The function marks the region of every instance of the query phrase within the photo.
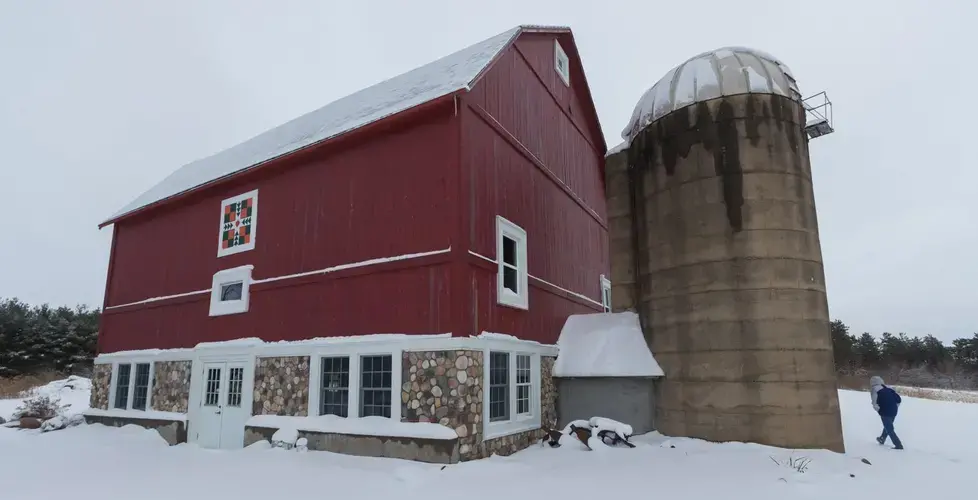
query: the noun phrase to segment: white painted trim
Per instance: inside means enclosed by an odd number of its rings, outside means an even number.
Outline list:
[[[86,416],[117,418],[138,419],[169,420],[187,422],[187,415],[182,413],[173,412],[155,411],[124,410],[112,409],[106,410],[90,408],[81,413]]]
[[[485,349],[483,361],[483,441],[528,431],[540,429],[542,417],[540,354],[516,349],[511,350],[503,349]],[[509,353],[509,372],[508,376],[509,384],[509,402],[510,406],[509,419],[505,421],[490,422],[489,404],[490,398],[489,381],[490,355],[492,351]],[[517,415],[516,398],[516,357],[519,353],[530,355],[531,367],[530,414]]]
[[[143,357],[117,361],[111,365],[111,369],[108,405],[109,410],[124,412],[134,412],[139,415],[152,409],[152,395],[155,373],[155,360]],[[146,399],[146,410],[141,410],[133,408],[133,398],[135,393],[136,367],[140,364],[149,364],[149,374]],[[116,408],[116,392],[118,385],[118,373],[119,365],[130,365],[130,369],[127,393],[127,403],[124,409]]]
[[[224,349],[215,351],[196,351],[192,360],[191,373],[190,393],[188,399],[188,420],[190,424],[187,437],[188,443],[197,443],[199,434],[200,416],[203,399],[203,392],[205,381],[204,371],[206,363],[244,364],[244,370],[242,388],[242,409],[246,409],[249,414],[253,414],[255,372],[256,356],[249,346],[235,345],[226,345]],[[221,391],[222,404],[226,393],[227,381],[229,366],[225,366],[223,374]],[[194,422],[199,422],[195,427]]]
[[[191,349],[128,351],[101,354],[95,359],[95,363],[129,362],[134,359],[146,359],[156,361],[192,361],[199,358],[219,358],[243,354],[259,355],[265,357],[307,355],[311,352],[366,352],[370,350],[377,352],[391,352],[395,349],[406,351],[449,350],[480,350],[486,348],[501,350],[516,349],[545,356],[557,356],[557,346],[521,339],[507,335],[485,332],[479,336],[453,337],[450,333],[433,335],[389,334],[318,338],[298,341],[264,342],[258,339],[242,339],[226,342],[201,343]]]
[[[287,275],[251,280],[251,284],[260,284],[321,274],[368,266],[413,259],[436,255],[450,253],[451,246],[445,249],[402,255],[392,257],[372,259],[329,267],[317,270]],[[105,307],[104,309],[107,310],[184,297],[201,294],[212,293],[212,289],[200,290],[146,299],[129,303]]]
[[[447,248],[439,250],[402,255],[391,257],[370,259],[363,261],[339,265],[318,270],[282,276],[253,280],[252,283],[259,284],[320,274],[324,274],[337,271],[387,263],[449,253],[452,247]]]
[[[604,312],[611,312],[611,283],[609,279],[602,273],[600,276],[601,304]]]
[[[601,303],[582,294],[564,288],[528,273],[529,278],[550,286],[563,292],[581,299],[601,307]],[[469,253],[474,256],[484,260],[494,265],[498,265],[496,260],[480,254],[476,252],[469,250]]]
[[[209,317],[243,313],[249,311],[250,295],[250,287],[252,280],[253,265],[246,265],[220,270],[213,275],[209,311]],[[221,296],[223,285],[239,282],[242,282],[241,300],[223,301]]]
[[[257,189],[222,200],[220,208],[220,220],[218,234],[218,248],[217,257],[222,257],[247,251],[254,249],[257,236],[258,208],[258,190]],[[233,246],[227,249],[222,249],[222,237],[224,221],[223,218],[225,208],[227,205],[241,201],[248,198],[253,198],[252,219],[250,228],[251,240],[246,244]]]
[[[554,42],[554,55],[555,71],[566,86],[570,87],[570,62],[569,58],[557,39],[555,37]],[[564,72],[560,70],[560,62],[563,61]]]
[[[527,310],[529,306],[527,247],[527,235],[526,231],[514,223],[502,217],[497,215],[496,221],[497,299],[499,305]],[[516,265],[518,294],[504,287],[504,267],[503,256],[504,236],[515,241],[516,245]]]

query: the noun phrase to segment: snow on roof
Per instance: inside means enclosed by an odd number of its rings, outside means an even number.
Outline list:
[[[635,108],[628,124],[621,135],[629,144],[635,135],[656,120],[672,112],[699,102],[721,97],[746,93],[760,93],[775,94],[800,99],[800,93],[790,69],[778,59],[762,51],[741,47],[725,47],[694,56],[671,70],[644,93]]]
[[[496,57],[522,31],[569,31],[568,27],[526,26],[516,27],[430,63],[342,98],[221,152],[185,165],[125,206],[101,224],[107,224],[136,210],[210,182],[226,177],[303,148],[359,128],[382,119],[460,90],[470,90],[475,81]]]
[[[557,343],[559,350],[553,373],[554,377],[659,377],[665,374],[654,358],[644,338],[637,314],[633,312],[621,312],[619,313],[600,313],[573,315],[568,318],[563,327]]]
[[[630,145],[629,141],[624,141],[616,146],[608,150],[605,156],[608,157],[617,153],[624,150],[628,149],[629,145]]]

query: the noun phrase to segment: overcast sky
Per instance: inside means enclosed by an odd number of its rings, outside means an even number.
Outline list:
[[[0,295],[36,303],[101,305],[112,230],[96,225],[184,163],[219,151],[354,91],[423,64],[522,23],[569,25],[573,29],[609,147],[615,145],[638,97],[672,67],[697,53],[727,45],[749,46],[772,53],[791,67],[805,96],[826,89],[835,104],[836,132],[810,144],[831,315],[857,331],[931,333],[946,341],[978,331],[978,244],[978,167],[975,163],[976,123],[974,65],[978,3],[971,1],[715,1],[681,2],[589,0],[385,1],[292,0],[48,1],[0,0],[0,202],[5,216],[0,241]]]

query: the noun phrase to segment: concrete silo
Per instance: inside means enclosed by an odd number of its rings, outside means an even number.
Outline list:
[[[695,437],[715,441],[747,441],[779,446],[844,451],[824,277],[807,140],[832,131],[824,121],[806,123],[806,108],[789,68],[770,55],[746,48],[725,48],[698,55],[670,71],[641,98],[623,135],[626,142],[608,155],[606,169],[612,256],[613,309],[637,311],[649,345],[666,374],[657,388],[656,427],[666,435]]]

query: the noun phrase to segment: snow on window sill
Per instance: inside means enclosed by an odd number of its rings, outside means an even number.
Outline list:
[[[293,416],[260,415],[252,417],[246,422],[245,426],[283,429],[288,428],[300,431],[324,433],[384,437],[395,437],[442,440],[458,440],[458,435],[452,428],[436,423],[414,422],[401,422],[383,417],[341,417],[334,415],[310,416]]]
[[[167,420],[178,421],[186,423],[187,419],[187,414],[183,413],[148,410],[144,411],[140,410],[130,410],[112,409],[106,410],[91,408],[83,412],[84,416],[115,418],[137,419],[150,420]]]
[[[541,421],[538,415],[519,415],[514,418],[507,421],[487,422],[484,430],[483,441],[486,441],[515,434],[536,430],[541,428]]]

